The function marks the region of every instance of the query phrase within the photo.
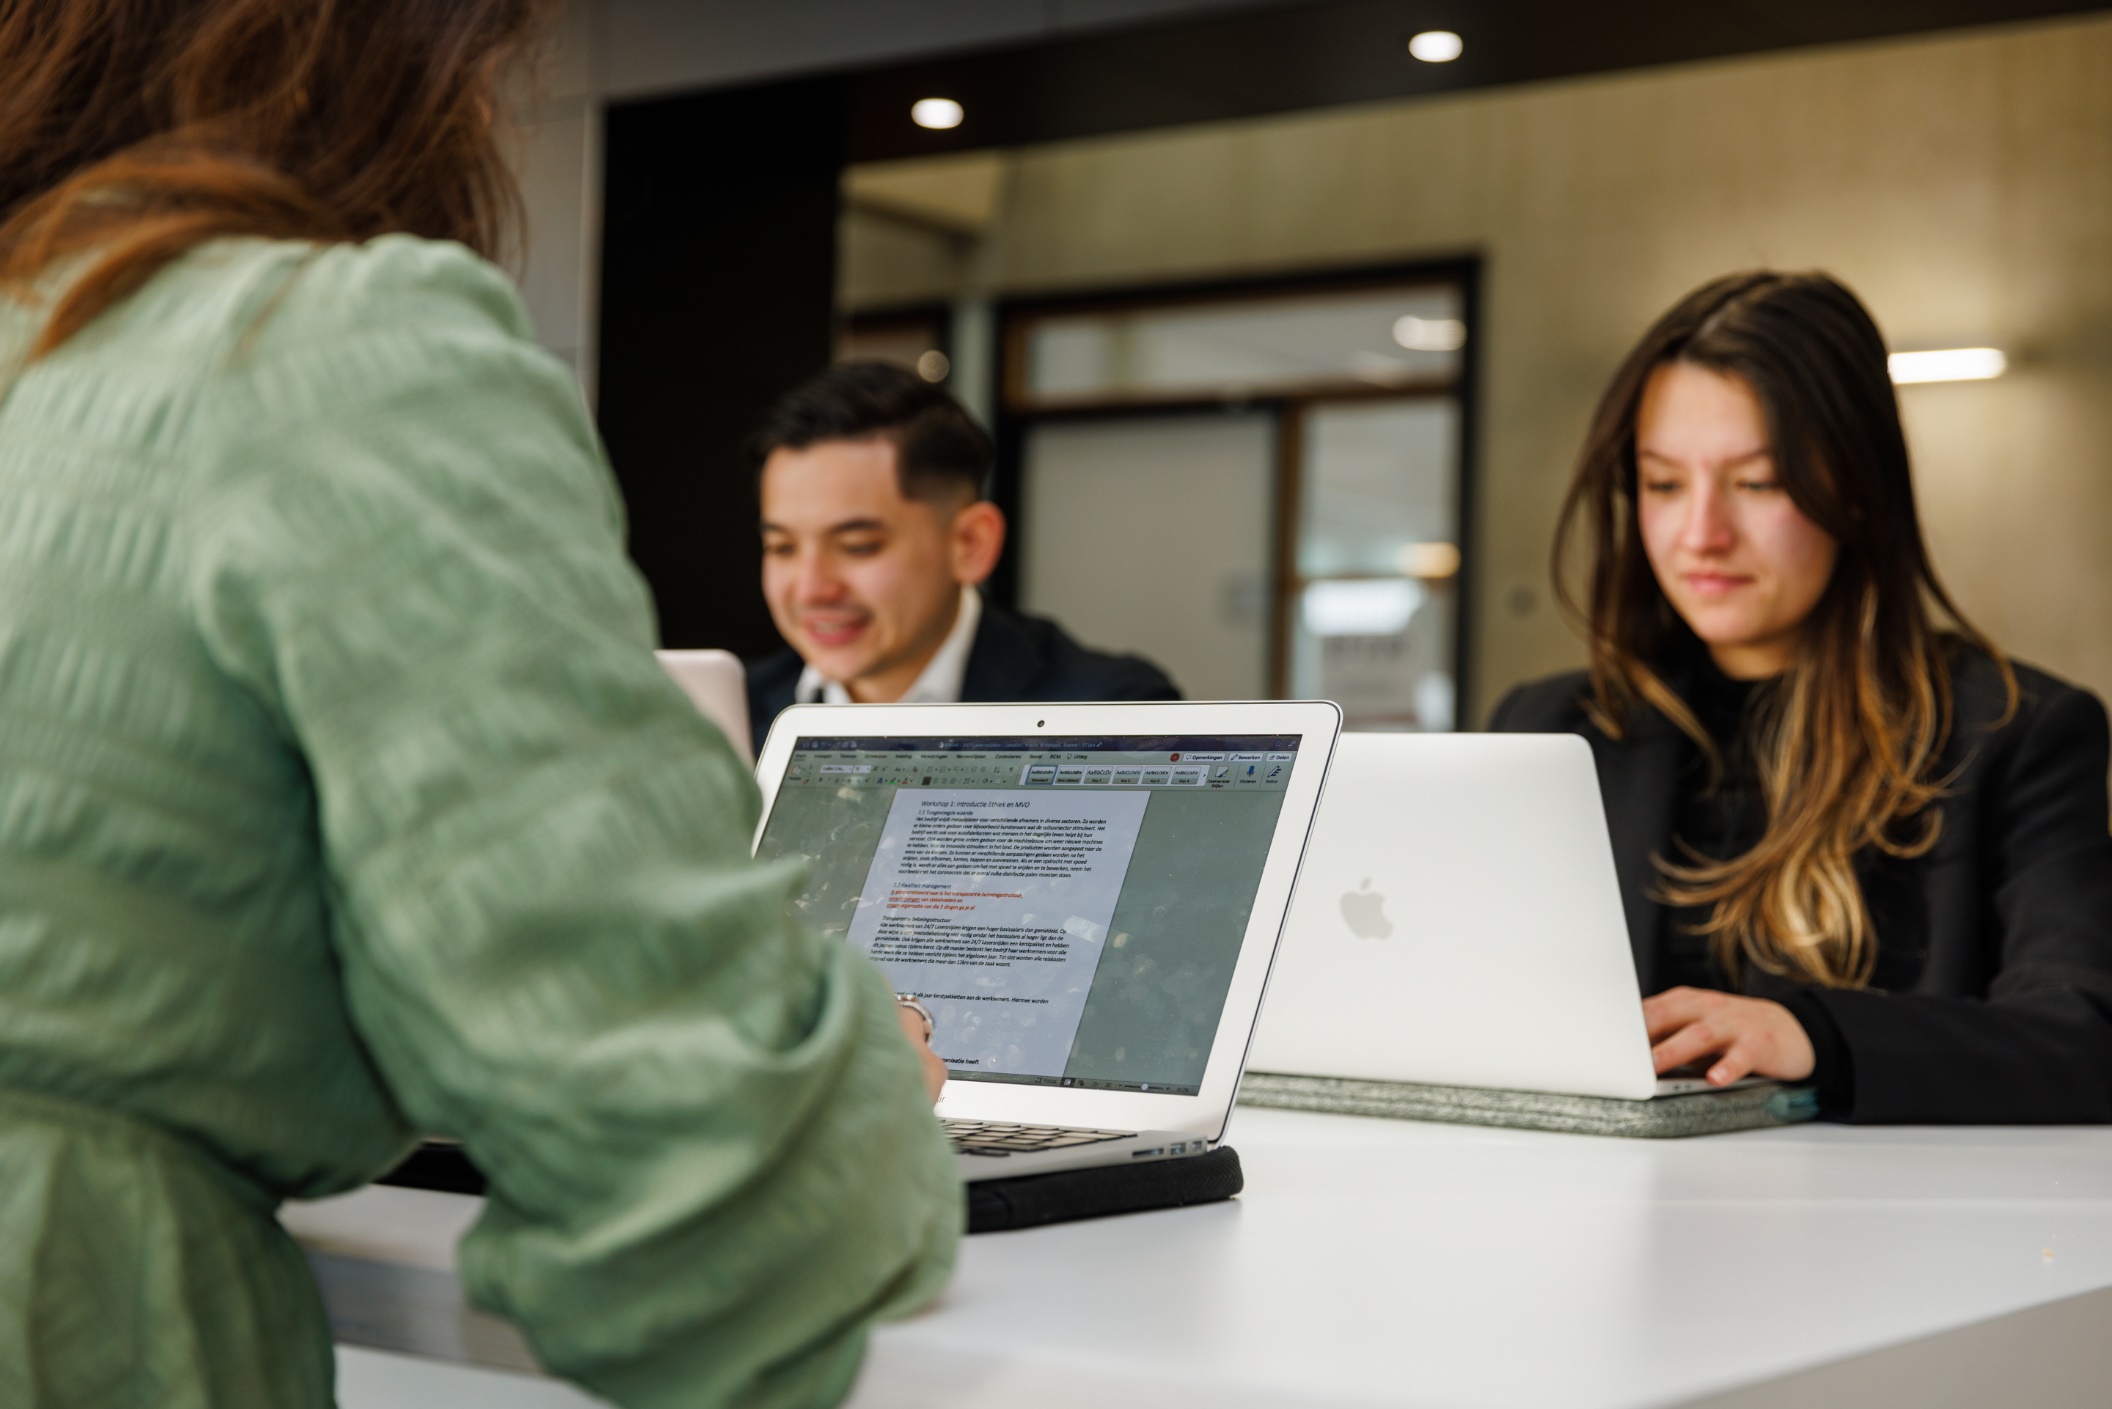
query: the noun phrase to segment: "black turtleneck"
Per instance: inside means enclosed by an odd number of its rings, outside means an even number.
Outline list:
[[[1722,762],[1721,775],[1713,780],[1707,761],[1695,748],[1683,770],[1674,815],[1671,861],[1733,859],[1751,850],[1765,833],[1768,812],[1759,785],[1754,719],[1756,699],[1767,682],[1732,679],[1703,651],[1698,651],[1684,678],[1681,696],[1714,743]],[[1710,937],[1700,931],[1714,906],[1671,906],[1660,929],[1654,971],[1659,991],[1682,985],[1728,991],[1739,989],[1715,958]],[[1762,980],[1759,985],[1797,1017],[1813,1046],[1817,1065],[1810,1079],[1819,1089],[1822,1108],[1837,1109],[1851,1099],[1852,1083],[1845,1046],[1837,1025],[1806,987]]]
[[[1676,864],[1702,858],[1712,861],[1730,860],[1753,848],[1766,830],[1766,809],[1760,794],[1750,717],[1759,682],[1731,679],[1702,651],[1688,674],[1681,695],[1715,745],[1723,764],[1720,777],[1712,781],[1710,767],[1698,748],[1692,751],[1682,772],[1668,860]],[[1711,916],[1713,905],[1671,907],[1660,930],[1654,974],[1661,989],[1682,985],[1726,990],[1735,986],[1713,956],[1710,938],[1699,930]]]

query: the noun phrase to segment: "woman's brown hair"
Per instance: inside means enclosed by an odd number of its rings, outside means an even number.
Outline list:
[[[518,195],[491,126],[499,68],[531,39],[541,0],[0,0],[0,288],[25,298],[55,261],[85,255],[86,265],[57,298],[31,353],[38,357],[58,346],[171,262],[208,239],[244,235],[326,242],[359,241],[394,231],[457,241],[497,258],[518,221]]]
[[[1752,740],[1768,822],[1760,841],[1741,857],[1659,859],[1665,903],[1714,907],[1705,929],[1720,963],[1734,976],[1747,966],[1833,987],[1868,983],[1877,944],[1855,869],[1858,852],[1920,856],[1938,839],[1943,779],[1934,775],[1951,726],[1951,656],[1962,642],[1993,656],[2015,701],[2017,687],[2006,660],[1952,603],[1932,568],[1918,522],[1906,446],[1882,335],[1855,295],[1827,275],[1755,272],[1720,278],[1693,292],[1656,323],[1627,357],[1599,404],[1562,512],[1554,562],[1557,593],[1590,642],[1594,721],[1616,738],[1654,709],[1691,737],[1720,776],[1718,747],[1664,676],[1683,647],[1699,648],[1658,585],[1639,536],[1635,429],[1645,389],[1657,369],[1680,362],[1739,379],[1764,411],[1776,472],[1792,503],[1839,545],[1832,577],[1802,631],[1791,668],[1757,695]],[[1580,607],[1572,567],[1580,566],[1587,593]]]

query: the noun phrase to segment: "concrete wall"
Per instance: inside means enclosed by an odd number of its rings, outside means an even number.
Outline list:
[[[600,18],[597,0],[573,0],[561,9],[545,48],[512,101],[506,132],[524,203],[523,247],[515,254],[514,269],[541,344],[574,367],[591,399],[599,256],[601,119],[603,84],[596,34]]]
[[[1486,261],[1478,567],[1478,719],[1507,684],[1580,662],[1581,649],[1548,603],[1545,567],[1555,508],[1593,401],[1620,356],[1653,317],[1702,279],[1747,265],[1829,269],[1864,295],[1895,347],[1995,344],[2011,352],[2014,370],[1999,382],[1902,388],[1926,523],[1939,567],[1967,611],[2013,652],[2112,696],[2112,19],[2099,18],[1716,63],[1633,75],[1051,146],[1013,155],[997,220],[973,247],[859,213],[846,219],[842,298],[851,308],[924,297],[1089,287],[1480,252]]]

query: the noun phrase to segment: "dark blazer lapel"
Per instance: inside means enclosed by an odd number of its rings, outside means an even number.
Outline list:
[[[794,703],[797,684],[805,663],[793,650],[788,648],[748,667],[746,679],[753,747],[760,750],[777,715]]]
[[[1034,641],[1016,617],[985,599],[963,678],[962,699],[967,702],[1029,700],[1045,665]]]
[[[1591,731],[1619,883],[1641,990],[1645,995],[1654,991],[1653,969],[1666,910],[1651,898],[1662,879],[1653,857],[1669,855],[1681,771],[1691,744],[1677,728],[1653,713],[1633,727],[1625,744],[1616,744]]]

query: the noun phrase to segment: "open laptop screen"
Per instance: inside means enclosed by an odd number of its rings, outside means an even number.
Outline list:
[[[800,738],[781,781],[756,855],[806,858],[810,875],[791,907],[800,924],[849,941],[874,959],[899,992],[917,994],[935,1016],[934,1048],[957,1079],[1192,1095],[1199,1091],[1299,746],[1296,736],[1233,736]]]

